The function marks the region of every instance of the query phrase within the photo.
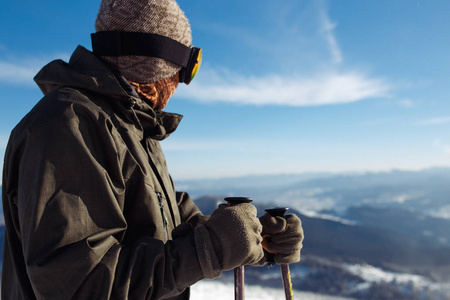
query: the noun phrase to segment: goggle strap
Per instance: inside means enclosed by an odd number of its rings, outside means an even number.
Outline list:
[[[132,32],[110,31],[100,31],[95,33],[91,34],[93,52],[97,55],[104,56],[124,56],[131,55],[155,57],[161,58],[171,62],[184,68],[188,66],[191,54],[193,49],[177,41],[165,36],[151,33]]]

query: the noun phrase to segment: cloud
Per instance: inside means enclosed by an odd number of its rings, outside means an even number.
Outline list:
[[[444,145],[442,149],[443,153],[447,155],[450,155],[450,145]]]
[[[433,141],[433,146],[441,152],[445,154],[446,155],[450,155],[450,145],[444,142],[440,139],[437,139]]]
[[[424,120],[419,122],[420,125],[439,125],[446,124],[450,123],[450,116],[446,116],[448,117],[440,117]]]
[[[288,38],[281,33],[280,40],[289,43],[283,47],[279,47],[279,43],[274,43],[278,48],[270,50],[274,53],[285,53],[281,57],[283,61],[280,65],[289,64],[290,68],[284,69],[273,68],[270,74],[250,76],[244,75],[237,70],[231,71],[225,68],[212,67],[204,65],[198,76],[188,88],[181,87],[174,96],[181,98],[203,102],[222,102],[251,105],[308,106],[315,106],[350,103],[372,98],[387,97],[392,87],[382,78],[375,78],[360,70],[343,65],[343,56],[335,32],[337,25],[330,18],[326,1],[317,1],[308,6],[308,13],[299,18],[296,4],[286,12],[286,18],[280,18],[281,26],[296,15],[296,19],[306,19],[310,22],[293,22],[298,26],[292,26]],[[296,50],[291,56],[284,52],[285,48],[291,48]],[[292,74],[293,69],[302,70],[301,73]],[[304,53],[313,53],[310,56]],[[293,59],[297,65],[292,64]]]
[[[28,84],[32,83],[33,78],[40,68],[36,66],[26,65],[21,65],[8,62],[4,61],[0,61],[0,82],[13,83],[18,83],[16,84],[23,83]]]
[[[59,55],[51,56],[47,55],[43,56],[29,57],[20,57],[22,58],[13,57],[9,54],[4,56],[9,56],[9,59],[4,59],[0,60],[0,83],[17,84],[24,86],[34,86],[33,78],[42,67],[52,60],[56,58],[61,58],[67,60],[69,57],[69,55],[62,53],[57,54]]]
[[[414,106],[415,104],[412,100],[408,99],[404,99],[399,101],[399,105],[403,107],[410,108]]]
[[[329,72],[310,77],[298,75],[289,76],[275,75],[269,75],[261,77],[248,77],[225,70],[202,70],[202,76],[188,88],[182,88],[177,97],[207,102],[224,102],[254,105],[312,106],[350,103],[366,99],[386,96],[390,89],[387,83],[382,79],[369,77],[362,73],[356,71],[344,72]]]
[[[341,64],[343,61],[342,53],[341,52],[340,47],[334,34],[334,30],[337,26],[337,24],[333,23],[330,19],[326,10],[326,6],[323,2],[319,9],[319,18],[321,30],[320,30],[323,37],[327,43],[334,63]]]

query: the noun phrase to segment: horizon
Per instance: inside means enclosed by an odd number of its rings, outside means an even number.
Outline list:
[[[431,167],[420,169],[396,169],[373,171],[360,171],[324,172],[319,172],[321,171],[313,172],[283,173],[252,174],[248,174],[232,176],[214,177],[190,178],[189,179],[183,178],[178,178],[174,179],[174,184],[187,182],[192,181],[206,181],[233,180],[249,178],[260,177],[271,177],[294,176],[308,176],[313,179],[323,176],[329,177],[348,176],[355,176],[376,175],[391,174],[396,172],[415,173],[443,170],[450,171],[450,166],[431,166]],[[0,187],[3,185],[0,179]]]
[[[450,167],[450,102],[446,99],[450,91],[446,78],[450,78],[450,38],[444,30],[449,27],[450,2],[397,1],[379,0],[335,2],[323,0],[285,1],[281,4],[268,1],[227,2],[195,1],[179,0],[179,4],[189,20],[192,28],[194,45],[203,48],[203,64],[195,80],[188,87],[181,84],[165,110],[185,115],[178,130],[161,144],[174,181],[207,178],[230,178],[267,174],[329,172],[335,174],[353,172],[388,172],[392,170],[422,170],[437,167]],[[40,3],[25,0],[21,3],[7,2],[0,13],[0,26],[4,29],[0,45],[0,89],[2,96],[0,114],[0,156],[4,157],[6,144],[11,130],[43,95],[31,79],[44,65],[54,59],[67,60],[78,44],[90,49],[89,35],[94,31],[94,23],[100,2],[83,0],[70,3],[51,1]]]
[[[173,180],[176,182],[190,181],[213,180],[221,180],[259,177],[284,176],[311,176],[311,178],[316,178],[313,176],[332,176],[330,177],[339,176],[355,176],[374,175],[391,174],[396,172],[415,173],[426,172],[431,171],[442,170],[446,170],[450,171],[450,166],[431,166],[423,168],[415,169],[413,168],[409,169],[405,168],[403,169],[395,168],[383,170],[359,170],[337,171],[329,171],[293,172],[269,173],[247,174],[231,176],[214,177],[214,176],[198,178],[177,178]]]

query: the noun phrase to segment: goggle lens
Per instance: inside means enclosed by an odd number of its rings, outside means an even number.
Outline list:
[[[191,73],[191,77],[190,81],[192,81],[195,77],[196,76],[201,65],[202,59],[202,49],[199,49],[199,51],[197,55],[196,61]]]

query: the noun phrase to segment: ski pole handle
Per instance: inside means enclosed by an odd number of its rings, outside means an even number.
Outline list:
[[[274,208],[270,208],[265,210],[269,215],[273,217],[277,217],[278,216],[283,217],[285,213],[290,209],[286,207],[276,207]],[[275,259],[274,261],[275,254],[268,252],[267,259],[268,264],[269,268],[272,268],[272,265],[275,264]],[[270,238],[270,235],[265,235],[263,238],[265,239]]]
[[[227,197],[224,199],[227,203],[227,206],[232,206],[243,203],[249,203],[253,201],[251,198],[247,197]]]
[[[241,266],[234,269],[234,280],[235,296],[235,300],[243,300],[245,299],[244,288],[244,266]],[[252,199],[247,197],[228,197],[224,199],[227,203],[227,206],[232,206],[237,205],[243,203],[248,203],[252,202]]]
[[[271,208],[264,210],[270,215],[274,217],[279,216],[284,216],[284,214],[290,209],[287,207],[274,207],[276,208]]]
[[[283,284],[286,300],[293,300],[294,298],[291,279],[290,274],[289,265],[287,264],[280,264]],[[266,209],[265,211],[270,215],[274,217],[278,216],[283,217],[286,212],[287,212],[289,208],[285,207],[275,207],[277,208]],[[274,260],[275,254],[269,253],[268,254],[267,261],[270,269],[275,262]],[[270,236],[266,237],[263,238],[270,238]]]

